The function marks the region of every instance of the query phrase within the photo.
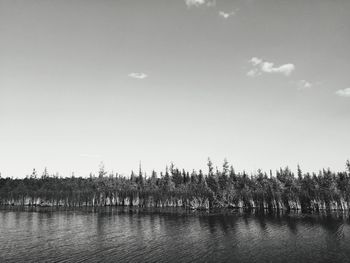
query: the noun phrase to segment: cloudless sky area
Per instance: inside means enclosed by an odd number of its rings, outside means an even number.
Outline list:
[[[50,174],[58,172],[62,176],[88,176],[90,172],[96,173],[101,161],[107,170],[129,175],[132,169],[137,171],[140,160],[146,173],[163,170],[171,162],[181,168],[207,171],[206,164],[208,156],[220,168],[225,157],[239,171],[253,172],[260,168],[266,171],[288,166],[294,170],[299,163],[305,173],[329,167],[333,170],[343,171],[350,154],[350,0],[245,0],[239,1],[171,0],[75,0],[0,0],[0,176],[26,177],[35,167],[40,175],[46,166]]]

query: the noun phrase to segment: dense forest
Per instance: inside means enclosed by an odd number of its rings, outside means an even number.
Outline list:
[[[129,206],[152,207],[176,206],[194,209],[237,208],[253,209],[251,208],[313,211],[324,210],[348,210],[350,206],[350,161],[346,161],[346,171],[340,172],[333,172],[326,168],[316,173],[303,173],[299,166],[295,175],[288,167],[267,173],[259,170],[254,174],[249,175],[243,171],[236,173],[233,167],[225,160],[220,169],[214,167],[210,159],[208,159],[208,170],[205,174],[202,170],[189,172],[184,170],[180,170],[172,164],[158,175],[154,170],[149,177],[140,168],[138,173],[133,172],[127,177],[116,174],[108,174],[102,164],[97,176],[92,174],[88,177],[71,177],[67,178],[51,175],[45,170],[40,177],[34,169],[32,174],[23,179],[4,178],[0,177],[0,205],[56,206],[78,207],[83,206]]]

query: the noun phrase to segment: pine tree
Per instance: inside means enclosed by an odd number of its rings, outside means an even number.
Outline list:
[[[302,178],[302,171],[299,164],[298,163],[297,170],[298,178],[301,182]]]
[[[209,157],[208,159],[207,165],[208,167],[208,173],[209,177],[211,175],[213,175],[213,164],[210,159]]]

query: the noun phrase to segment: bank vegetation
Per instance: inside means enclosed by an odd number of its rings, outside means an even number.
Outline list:
[[[0,177],[0,205],[53,206],[79,207],[86,206],[128,206],[151,207],[182,207],[192,209],[239,208],[247,209],[292,210],[312,211],[325,210],[350,210],[350,162],[346,161],[346,170],[341,172],[334,172],[329,169],[324,169],[316,173],[303,173],[299,166],[296,175],[287,167],[274,172],[270,171],[267,173],[259,170],[254,174],[248,174],[244,172],[235,172],[234,168],[225,160],[221,168],[215,168],[209,158],[207,172],[199,171],[187,171],[178,169],[172,164],[158,175],[154,170],[150,176],[146,176],[140,168],[138,173],[132,172],[130,176],[123,176],[116,174],[108,174],[102,164],[97,175],[91,175],[87,177],[60,177],[56,175],[49,175],[46,169],[39,177],[36,171],[22,179],[4,178]]]

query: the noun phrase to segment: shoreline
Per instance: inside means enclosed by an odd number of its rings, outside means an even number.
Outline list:
[[[104,209],[116,209],[132,211],[170,211],[168,210],[175,211],[199,213],[217,214],[215,213],[224,214],[230,212],[239,212],[248,213],[255,212],[263,214],[295,213],[302,214],[313,214],[336,213],[349,213],[350,211],[349,209],[332,209],[322,208],[317,210],[313,209],[306,210],[298,209],[273,208],[271,209],[267,208],[255,207],[220,207],[208,208],[198,207],[198,208],[179,206],[140,206],[118,205],[104,205],[70,206],[58,205],[60,206],[52,205],[40,205],[42,204],[33,205],[5,204],[0,204],[0,210],[5,210],[13,208],[16,209],[41,209],[74,210],[95,209],[93,210]]]

